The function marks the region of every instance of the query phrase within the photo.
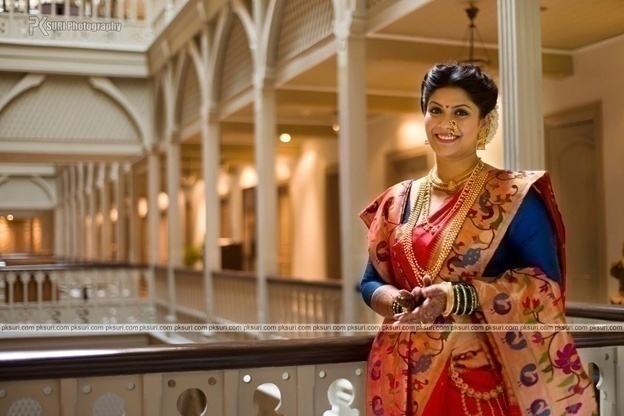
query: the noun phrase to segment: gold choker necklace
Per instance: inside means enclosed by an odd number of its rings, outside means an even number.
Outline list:
[[[472,174],[477,168],[482,163],[480,158],[478,158],[475,164],[466,171],[458,176],[452,179],[447,182],[439,178],[437,171],[437,166],[435,166],[429,173],[428,177],[429,181],[434,189],[443,191],[447,193],[452,194],[456,193],[468,180]]]

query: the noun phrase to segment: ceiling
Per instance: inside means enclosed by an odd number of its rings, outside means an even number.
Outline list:
[[[542,47],[547,48],[571,51],[624,33],[624,0],[540,0],[541,10]],[[415,11],[404,16],[377,32],[377,34],[399,36],[432,38],[437,40],[460,41],[466,39],[466,29],[468,25],[468,19],[465,10],[471,1],[465,0],[433,0]],[[497,7],[497,0],[475,0],[474,3],[480,10],[475,21],[484,42],[494,44],[498,42]]]
[[[368,34],[367,39],[366,70],[367,105],[369,119],[388,113],[418,113],[419,90],[423,75],[435,63],[458,59],[466,55],[466,33],[469,22],[465,10],[470,4],[470,0],[433,0]],[[624,33],[624,0],[541,0],[542,45],[545,49],[542,58],[544,76],[564,77],[573,74],[573,54],[578,49]],[[337,138],[330,126],[337,121],[337,61],[334,55],[312,66],[307,70],[279,85],[276,96],[278,123],[278,133],[289,132],[295,138],[318,137]],[[475,0],[474,4],[480,9],[476,23],[486,47],[490,63],[486,70],[496,79],[498,75],[498,33],[497,0]],[[253,105],[249,103],[222,120],[222,145],[253,145]],[[400,2],[387,1],[380,8],[396,5]],[[483,55],[482,49],[478,46],[477,55]]]

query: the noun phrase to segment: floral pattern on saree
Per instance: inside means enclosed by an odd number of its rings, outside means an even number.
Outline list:
[[[482,312],[472,315],[473,322],[496,324],[565,324],[563,313],[564,295],[558,284],[549,279],[538,268],[510,269],[501,276],[481,276],[530,187],[534,186],[545,202],[557,231],[562,276],[564,276],[564,235],[561,221],[547,173],[541,172],[516,172],[492,169],[483,190],[467,216],[440,273],[440,279],[473,284],[478,291]],[[511,404],[519,406],[522,413],[535,416],[598,415],[592,384],[582,366],[570,333],[538,331],[529,332],[486,333],[493,353],[502,366],[506,392]],[[379,332],[370,353],[367,390],[368,404],[367,414],[378,416],[422,415],[428,400],[449,359],[457,334],[453,332]],[[387,248],[397,243],[404,227],[398,227],[411,183],[403,182],[387,190],[361,214],[369,229],[369,253],[374,265],[384,280],[400,288],[409,288],[411,270],[406,270],[388,253]],[[375,205],[384,207],[383,211],[370,209]],[[383,246],[385,251],[377,250]]]

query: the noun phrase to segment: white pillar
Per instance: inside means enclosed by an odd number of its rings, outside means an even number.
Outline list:
[[[126,259],[131,263],[135,263],[139,262],[137,249],[139,243],[138,239],[139,233],[138,225],[139,221],[136,205],[135,187],[134,180],[134,174],[131,163],[124,164],[126,192],[128,200],[128,204],[124,204],[128,221],[126,233],[127,233],[127,241],[129,245],[126,249],[127,253]]]
[[[77,215],[77,234],[76,232],[77,240],[77,258],[84,261],[86,252],[85,245],[86,238],[85,221],[85,187],[84,166],[82,162],[77,163],[77,196],[78,200]]]
[[[66,168],[63,173],[63,210],[64,242],[64,257],[68,260],[70,259],[72,254],[71,247],[71,221],[70,204],[69,179],[68,168]]]
[[[167,146],[167,192],[169,196],[169,203],[167,212],[169,253],[168,260],[168,290],[169,316],[166,318],[171,322],[175,322],[176,318],[176,299],[175,268],[179,266],[181,258],[179,197],[180,189],[180,143],[173,137]]]
[[[56,181],[56,206],[54,212],[54,231],[55,235],[54,244],[54,253],[56,257],[64,257],[64,223],[63,200],[63,182],[61,174],[57,174]]]
[[[267,323],[269,318],[267,276],[278,274],[278,247],[277,243],[278,231],[277,206],[277,190],[275,172],[276,138],[277,134],[276,121],[276,99],[274,87],[264,80],[261,85],[256,85],[254,101],[255,117],[255,162],[258,176],[256,209],[257,275],[258,323]]]
[[[153,266],[158,265],[159,245],[159,224],[160,214],[158,206],[158,195],[160,191],[161,182],[160,167],[160,155],[154,151],[148,155],[148,228],[147,232],[148,236],[148,261]]]
[[[69,206],[69,234],[71,243],[70,244],[70,256],[72,261],[76,261],[78,248],[77,245],[77,182],[75,166],[68,166],[69,184],[68,202]]]
[[[109,179],[106,174],[107,169],[105,163],[100,163],[100,174],[102,178],[100,190],[100,211],[102,215],[101,234],[101,246],[100,259],[103,261],[107,261],[111,260],[110,256],[111,240],[110,209]]]
[[[206,314],[209,321],[214,315],[214,304],[212,271],[221,270],[221,251],[219,243],[220,233],[220,198],[217,187],[220,164],[220,125],[216,114],[202,114],[202,170],[205,187],[205,224],[206,222],[204,261],[204,278]]]
[[[117,220],[113,225],[113,237],[112,241],[114,242],[115,250],[114,257],[113,259],[118,263],[121,259],[120,242],[122,238],[122,214],[123,208],[120,207],[123,203],[123,191],[122,178],[123,174],[121,171],[121,167],[118,163],[114,163],[111,168],[111,179],[113,187],[112,195],[113,205],[117,210]]]
[[[229,206],[231,222],[231,227],[232,239],[236,242],[240,243],[243,238],[243,226],[242,222],[243,204],[243,191],[240,182],[240,168],[236,168],[230,173],[229,202]]]
[[[96,249],[97,245],[97,226],[95,217],[96,215],[96,195],[97,189],[95,164],[91,161],[87,168],[88,185],[87,190],[89,198],[90,236],[88,257],[90,261],[94,261],[97,257]]]
[[[339,136],[339,171],[342,275],[343,283],[342,302],[344,323],[358,322],[361,299],[355,292],[356,284],[361,277],[367,261],[366,240],[366,229],[357,215],[367,205],[367,162],[368,158],[367,145],[366,50],[366,21],[364,17],[356,17],[354,12],[344,12],[353,14],[350,20],[347,15],[337,22],[335,31],[338,48],[338,106],[340,127]]]
[[[539,0],[498,0],[499,56],[502,104],[504,164],[506,169],[540,170],[545,168],[544,153],[542,100],[542,71],[540,9]]]

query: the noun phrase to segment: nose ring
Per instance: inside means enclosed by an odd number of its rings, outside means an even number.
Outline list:
[[[451,119],[449,122],[450,127],[451,131],[451,134],[455,135],[457,133],[458,129],[457,123],[455,120]]]

